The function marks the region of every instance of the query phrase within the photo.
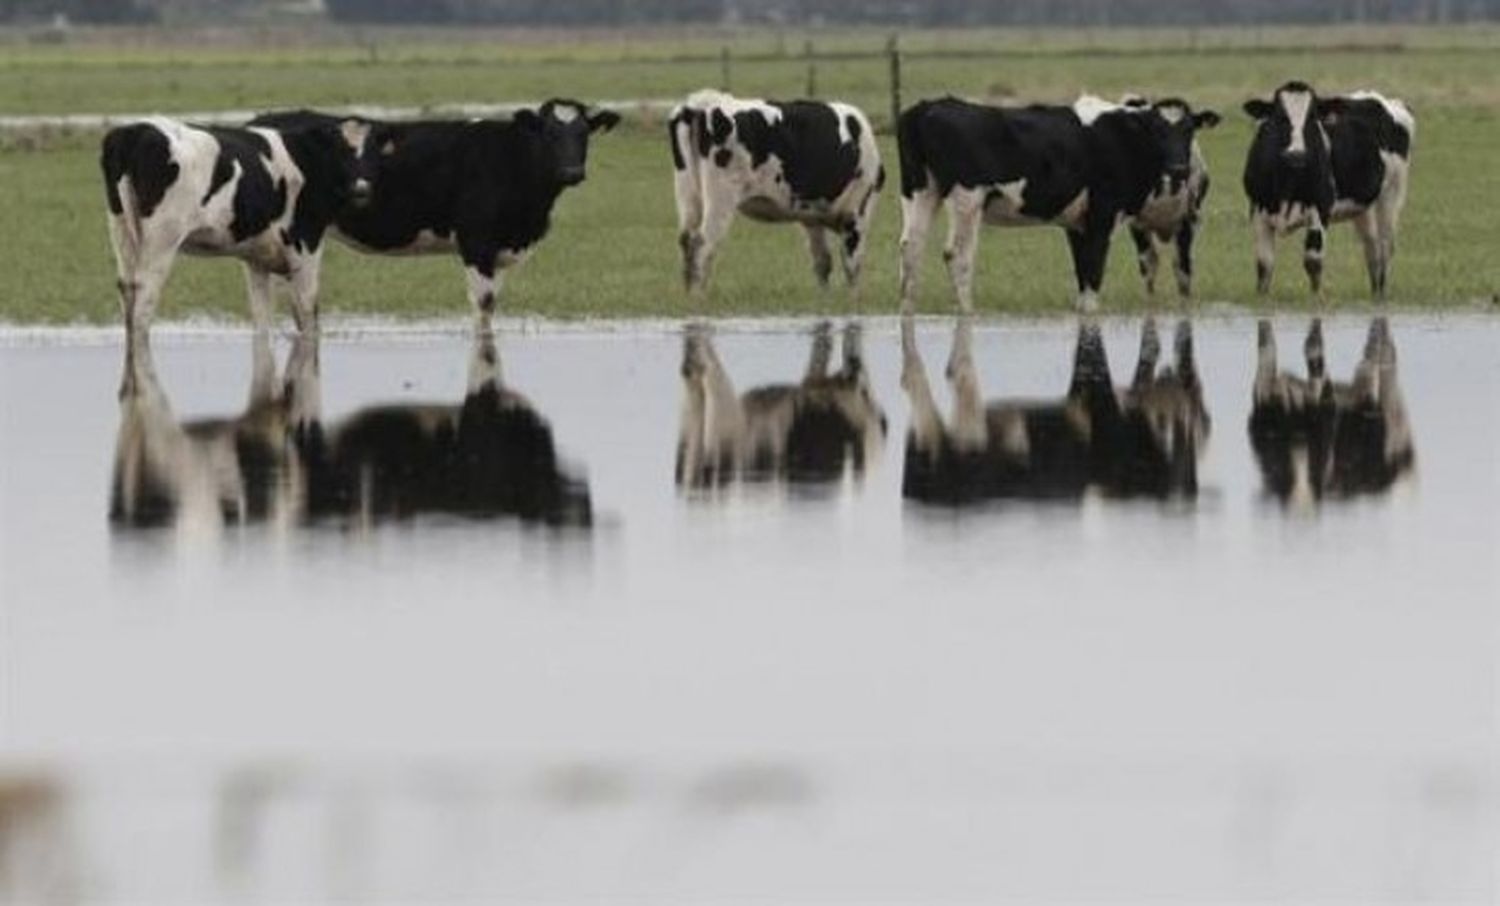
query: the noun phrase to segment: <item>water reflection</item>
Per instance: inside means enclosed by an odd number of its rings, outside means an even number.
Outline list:
[[[364,523],[429,513],[477,517],[511,516],[552,525],[590,525],[592,514],[588,484],[561,465],[549,425],[526,398],[504,385],[493,333],[476,334],[470,350],[468,390],[461,404],[392,404],[367,407],[334,424],[325,424],[322,416],[318,338],[298,335],[279,383],[269,337],[260,332],[252,339],[252,377],[247,405],[237,416],[178,422],[158,377],[148,339],[128,341],[121,387],[121,414],[110,503],[110,519],[119,526],[213,526],[269,520],[293,524],[325,519]]]
[[[815,328],[808,365],[799,383],[759,386],[739,395],[718,354],[706,325],[689,325],[684,334],[682,366],[684,392],[675,477],[679,486],[697,489],[718,487],[737,482],[789,482],[815,485],[837,481],[850,469],[858,477],[883,447],[888,421],[873,396],[862,353],[862,328],[850,322],[841,334],[842,362],[838,370],[830,373],[833,346],[832,327],[826,321]]]
[[[1269,320],[1258,324],[1258,359],[1249,424],[1250,438],[1267,494],[1290,503],[1384,493],[1413,468],[1415,460],[1411,431],[1397,375],[1396,350],[1387,319],[1379,316],[1371,321],[1363,354],[1349,383],[1337,382],[1327,377],[1321,319],[1313,319],[1304,344],[1307,372],[1306,379],[1278,370],[1275,336]]]
[[[1176,327],[1174,365],[1158,370],[1161,343],[1154,320],[1144,323],[1137,366],[1132,384],[1120,390],[1113,385],[1102,335],[1096,323],[1079,324],[1071,383],[1062,399],[1041,401],[1002,399],[985,402],[973,354],[973,322],[967,317],[956,321],[947,369],[953,397],[952,417],[945,421],[938,410],[917,345],[913,320],[902,322],[902,384],[912,407],[903,478],[903,494],[907,499],[953,505],[1002,498],[1072,500],[1093,489],[1113,497],[1195,497],[1197,490],[1197,463],[1211,428],[1194,357],[1192,325],[1184,320]]]

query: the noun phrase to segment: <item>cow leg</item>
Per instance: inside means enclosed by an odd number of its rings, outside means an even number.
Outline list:
[[[683,352],[680,370],[683,378],[683,400],[681,410],[679,439],[675,469],[675,477],[678,486],[697,487],[703,483],[705,469],[706,405],[704,381],[705,362],[701,347],[707,341],[703,325],[692,324],[686,328],[683,335]]]
[[[252,323],[255,331],[259,333],[269,331],[271,324],[274,299],[274,293],[271,273],[254,265],[245,263],[244,270]]]
[[[842,233],[842,254],[841,258],[846,284],[854,301],[858,304],[861,271],[877,201],[876,191],[872,188],[867,194],[861,204],[856,216],[852,222],[844,226]]]
[[[169,275],[183,237],[179,233],[163,231],[161,225],[146,221],[138,226],[143,235],[138,240],[134,261],[125,261],[118,286],[127,332],[148,332],[160,296]]]
[[[1083,232],[1067,231],[1075,268],[1075,272],[1079,293],[1076,308],[1086,312],[1096,310],[1106,262],[1110,235],[1108,227],[1091,224]]]
[[[932,453],[936,452],[944,432],[943,422],[936,405],[921,356],[916,343],[914,318],[907,313],[901,320],[902,369],[900,379],[901,386],[907,394],[911,410],[909,430],[917,448]]]
[[[1201,392],[1195,357],[1192,321],[1185,318],[1177,322],[1174,337],[1175,371],[1183,386],[1196,395]]]
[[[1324,344],[1321,318],[1313,318],[1304,345],[1304,351],[1310,388],[1310,398],[1315,401],[1319,399],[1326,382],[1326,365],[1324,353]]]
[[[948,201],[949,223],[949,234],[944,253],[945,260],[961,312],[973,313],[973,275],[979,228],[982,222],[984,195],[976,190],[957,189],[951,194]]]
[[[1396,249],[1396,237],[1401,207],[1404,203],[1405,187],[1404,177],[1395,190],[1389,190],[1377,200],[1375,208],[1381,254],[1380,286],[1378,298],[1383,300],[1388,289],[1389,273]]]
[[[833,261],[827,240],[826,230],[823,226],[814,224],[803,224],[809,251],[812,257],[814,274],[820,288],[827,289],[832,271]]]
[[[319,318],[318,295],[320,286],[321,254],[316,253],[301,258],[292,269],[289,278],[294,320],[299,331],[305,333],[316,333],[319,329]]]
[[[1253,401],[1258,405],[1270,400],[1275,394],[1278,382],[1278,363],[1274,329],[1269,319],[1261,318],[1257,325],[1257,365],[1254,382]]]
[[[1372,296],[1377,300],[1383,299],[1384,293],[1384,252],[1376,210],[1372,207],[1361,212],[1354,220],[1353,224],[1362,244]]]
[[[272,349],[269,331],[263,328],[255,328],[252,334],[251,358],[252,368],[251,381],[246,410],[254,410],[276,400],[276,376],[275,359]]]
[[[827,376],[832,353],[832,343],[831,324],[827,321],[822,321],[814,327],[813,339],[808,363],[804,376],[804,382],[821,379]]]
[[[1254,232],[1257,284],[1257,295],[1264,296],[1270,292],[1275,262],[1275,253],[1276,231],[1270,216],[1266,211],[1257,210],[1252,213],[1252,224]]]
[[[1196,213],[1183,221],[1174,237],[1175,255],[1174,269],[1179,295],[1183,300],[1191,300],[1193,292],[1193,261],[1192,254],[1197,228],[1197,217]]]
[[[842,336],[841,350],[842,356],[842,374],[846,377],[856,376],[863,371],[863,333],[861,324],[855,321],[851,321],[845,327]]]
[[[914,310],[918,274],[929,231],[940,203],[940,198],[934,189],[928,188],[917,191],[911,198],[902,196],[902,232],[900,240],[900,286],[902,311],[908,313]]]
[[[988,444],[988,428],[980,383],[972,352],[973,319],[968,315],[961,315],[956,322],[946,373],[952,387],[953,403],[952,434],[957,446],[965,450],[981,450]]]
[[[1318,212],[1314,212],[1310,218],[1304,242],[1304,265],[1313,294],[1321,299],[1323,295],[1323,265],[1326,227],[1324,217]]]
[[[1160,340],[1157,326],[1154,318],[1148,316],[1142,327],[1137,366],[1132,385],[1135,390],[1144,389],[1154,382],[1160,353]]]
[[[1150,232],[1137,226],[1130,226],[1130,233],[1137,251],[1137,259],[1140,272],[1145,284],[1147,295],[1154,295],[1156,275],[1159,267],[1159,256],[1154,239]]]
[[[706,289],[711,267],[719,245],[727,237],[737,209],[734,198],[724,192],[709,194],[705,203],[701,230],[683,249],[687,259],[686,274],[689,291],[701,295]]]
[[[481,243],[460,246],[461,259],[465,268],[466,290],[474,320],[475,329],[482,332],[491,329],[492,316],[496,307],[501,280],[497,265],[498,252],[491,246]]]

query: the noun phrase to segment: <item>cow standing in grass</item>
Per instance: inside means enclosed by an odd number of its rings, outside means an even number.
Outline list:
[[[465,268],[468,297],[479,329],[487,328],[497,303],[502,270],[524,260],[549,231],[553,207],[563,191],[584,181],[591,134],[617,126],[619,115],[566,99],[551,99],[535,109],[522,109],[510,120],[429,121],[400,123],[358,119],[368,131],[367,154],[374,166],[374,185],[369,205],[345,212],[335,221],[334,236],[365,253],[385,255],[457,253]],[[335,123],[338,118],[312,111],[265,114],[252,122],[283,127]]]
[[[973,272],[980,225],[1021,226],[1052,224],[1064,227],[1072,252],[1080,309],[1094,309],[1101,288],[1111,235],[1121,219],[1170,233],[1190,212],[1194,134],[1219,120],[1211,111],[1193,112],[1184,102],[1163,102],[1145,107],[1123,106],[1086,96],[1071,106],[993,107],[951,98],[922,101],[902,113],[898,123],[902,194],[901,287],[903,312],[913,310],[918,271],[928,232],[939,208],[946,205],[951,223],[944,255],[961,311],[973,309]]]
[[[334,119],[279,128],[199,127],[162,116],[111,129],[103,139],[101,158],[123,318],[128,332],[146,332],[177,253],[235,257],[244,261],[252,316],[257,327],[267,327],[271,315],[273,275],[283,277],[290,283],[296,321],[302,329],[315,329],[323,235],[333,218],[368,199],[370,183],[359,162],[368,130],[357,122]]]
[[[1176,128],[1193,131],[1186,179],[1177,179],[1167,176],[1148,196],[1141,209],[1129,218],[1128,226],[1137,251],[1138,265],[1148,293],[1154,294],[1162,247],[1169,246],[1174,250],[1174,272],[1179,295],[1185,300],[1193,296],[1193,245],[1201,224],[1201,214],[1210,186],[1207,162],[1196,136],[1197,129],[1215,127],[1220,121],[1219,114],[1209,110],[1194,112],[1186,102],[1174,97],[1153,102],[1138,96],[1128,96],[1121,101],[1124,106],[1144,110],[1153,109]]]
[[[912,409],[903,476],[904,497],[935,504],[959,505],[997,499],[1078,499],[1092,490],[1113,497],[1191,497],[1197,494],[1196,467],[1211,428],[1195,363],[1190,322],[1181,321],[1175,334],[1175,366],[1158,370],[1160,343],[1154,321],[1144,324],[1134,380],[1123,391],[1114,387],[1100,331],[1095,324],[1080,324],[1070,385],[1062,400],[985,400],[973,356],[971,318],[964,316],[956,324],[946,373],[952,384],[953,412],[946,421],[937,408],[917,345],[912,318],[902,318],[902,382]]]
[[[834,264],[827,233],[832,232],[839,245],[843,272],[851,293],[857,296],[860,274],[884,171],[870,121],[859,109],[844,103],[801,100],[786,102],[736,98],[718,91],[698,91],[673,111],[668,124],[685,285],[691,294],[704,291],[712,262],[737,213],[764,222],[796,222],[804,228],[818,284],[827,287]]]
[[[1243,108],[1258,123],[1244,170],[1244,189],[1250,200],[1255,239],[1258,293],[1269,293],[1274,267],[1276,238],[1305,227],[1304,265],[1313,293],[1321,295],[1327,227],[1336,221],[1351,220],[1362,241],[1372,295],[1381,300],[1386,294],[1399,221],[1407,197],[1415,119],[1404,103],[1367,91],[1323,99],[1308,84],[1294,80],[1279,87],[1270,100],[1250,99]]]

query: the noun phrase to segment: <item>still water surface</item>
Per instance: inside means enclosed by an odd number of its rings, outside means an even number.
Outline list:
[[[256,345],[247,334],[157,338],[132,357],[118,344],[0,343],[0,899],[182,902],[356,899],[866,900],[1492,901],[1500,892],[1500,515],[1500,320],[1478,317],[1325,320],[1321,337],[1329,386],[1305,379],[1306,319],[1202,319],[1185,347],[1170,319],[1159,323],[1156,367],[1137,369],[1141,320],[845,325],[500,334],[492,345],[460,334]]]

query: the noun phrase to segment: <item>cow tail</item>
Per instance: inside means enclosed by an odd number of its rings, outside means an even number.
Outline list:
[[[107,201],[111,215],[117,217],[120,225],[118,251],[123,269],[128,273],[134,272],[138,262],[142,238],[140,208],[132,172],[140,151],[146,142],[167,140],[158,131],[143,123],[114,129],[107,133],[103,141],[100,163],[104,178]]]
[[[901,113],[897,122],[897,137],[902,197],[911,198],[918,192],[926,188],[929,180],[929,169],[922,143],[921,122],[926,112],[927,102],[920,102]]]

